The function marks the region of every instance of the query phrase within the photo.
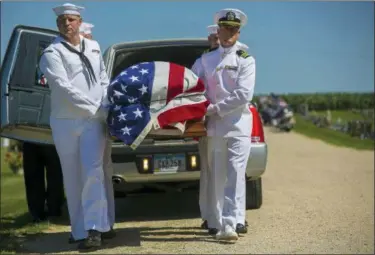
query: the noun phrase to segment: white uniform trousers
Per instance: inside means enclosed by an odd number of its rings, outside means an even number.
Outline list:
[[[94,118],[88,119],[61,119],[50,117],[50,123],[54,141],[61,163],[63,173],[65,192],[66,194],[72,234],[74,239],[82,239],[87,237],[87,230],[94,229],[103,232],[109,231],[110,227],[108,211],[107,195],[105,189],[105,175],[103,169],[103,164],[104,152],[107,141],[105,124],[102,117],[96,116]]]
[[[115,222],[115,203],[113,185],[112,180],[113,172],[113,168],[111,156],[112,152],[112,141],[109,135],[108,131],[106,131],[107,139],[106,147],[105,147],[103,163],[104,173],[104,180],[106,193],[108,208],[108,219],[110,227],[113,227]]]
[[[208,138],[206,137],[201,137],[198,146],[200,158],[200,173],[199,194],[199,205],[201,214],[201,218],[204,220],[208,220],[207,210],[209,209],[208,206],[209,199],[208,192],[208,187],[209,189],[208,182],[208,171],[207,150],[207,142]]]
[[[210,169],[209,180],[209,193],[213,211],[209,220],[211,222],[213,222],[214,227],[220,230],[224,229],[225,225],[229,225],[235,229],[238,222],[244,224],[246,211],[245,205],[246,197],[246,181],[245,176],[247,163],[249,158],[251,146],[251,137],[208,137],[208,165]]]

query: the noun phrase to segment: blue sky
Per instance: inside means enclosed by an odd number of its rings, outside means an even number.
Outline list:
[[[284,93],[346,91],[374,91],[374,3],[370,2],[239,2],[225,1],[216,2],[172,1],[166,2],[94,1],[70,2],[86,7],[83,16],[84,20],[94,24],[93,34],[103,50],[111,44],[126,41],[171,38],[207,37],[206,26],[213,23],[213,14],[223,8],[237,8],[243,10],[248,16],[248,24],[242,31],[240,40],[250,47],[249,53],[255,56],[257,65],[256,93],[265,93],[269,92]],[[63,3],[55,1],[27,2],[2,2],[1,15],[1,59],[2,59],[13,28],[19,24],[56,29],[55,18],[52,8]]]

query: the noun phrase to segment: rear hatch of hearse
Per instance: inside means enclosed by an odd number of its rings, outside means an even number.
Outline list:
[[[199,165],[198,144],[194,139],[175,136],[161,136],[155,137],[150,135],[134,150],[126,146],[119,140],[115,140],[112,149],[112,159],[116,166],[114,170],[124,177],[125,173],[121,174],[126,168],[127,179],[136,181],[139,178],[143,178],[138,174],[146,174],[155,173],[153,167],[157,163],[155,157],[159,155],[161,162],[166,162],[165,156],[171,157],[170,163],[176,160],[182,159],[183,163],[179,168],[186,170],[199,170]],[[190,69],[195,62],[209,46],[206,38],[196,39],[176,39],[134,42],[128,42],[116,44],[107,49],[103,57],[107,68],[107,72],[111,80],[113,79],[123,71],[133,65],[144,62],[153,61],[159,61],[170,62],[184,66]],[[194,169],[192,169],[191,162],[196,162]],[[190,179],[196,179],[195,173]],[[170,178],[177,178],[174,174]],[[187,175],[182,179],[189,179]],[[167,176],[161,177],[164,181]],[[190,171],[185,172],[188,176]],[[135,172],[134,166],[138,169]]]

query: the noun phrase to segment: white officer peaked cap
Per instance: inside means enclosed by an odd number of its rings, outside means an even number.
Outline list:
[[[60,6],[54,7],[53,10],[55,12],[56,16],[65,15],[65,14],[76,15],[81,16],[81,11],[82,11],[86,8],[78,6],[77,6],[73,4],[67,3],[64,4]]]
[[[220,25],[220,24],[225,25],[234,26],[238,26],[242,27],[246,25],[248,19],[245,13],[244,14],[241,10],[229,8],[227,8],[219,11],[215,14],[214,19],[214,23]]]
[[[209,35],[213,34],[217,34],[218,26],[219,25],[211,25],[207,27],[208,33]]]
[[[81,23],[83,24],[81,24],[79,32],[82,32],[86,34],[90,34],[92,33],[92,29],[94,26],[94,25],[89,23],[83,22]]]

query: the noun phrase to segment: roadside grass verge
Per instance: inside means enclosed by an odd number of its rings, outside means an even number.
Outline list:
[[[296,123],[294,130],[296,132],[307,136],[311,138],[319,139],[328,143],[331,144],[342,147],[346,147],[353,148],[359,150],[374,150],[374,141],[368,139],[362,140],[356,137],[351,137],[350,135],[336,131],[326,128],[321,128],[317,127],[312,123],[306,120],[301,116],[301,115],[297,114],[295,115]]]
[[[21,247],[23,242],[27,236],[27,235],[39,233],[48,227],[48,223],[36,224],[31,224],[31,218],[28,213],[27,204],[25,196],[25,188],[23,176],[14,174],[9,170],[4,161],[5,148],[1,148],[1,197],[0,214],[1,218],[0,233],[1,238],[0,241],[0,254],[5,254],[16,253]]]

